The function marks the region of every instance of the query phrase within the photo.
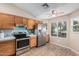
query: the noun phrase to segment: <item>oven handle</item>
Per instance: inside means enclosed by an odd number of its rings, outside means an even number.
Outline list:
[[[22,38],[20,39],[16,39],[16,41],[24,40],[27,39],[31,39],[29,38]]]

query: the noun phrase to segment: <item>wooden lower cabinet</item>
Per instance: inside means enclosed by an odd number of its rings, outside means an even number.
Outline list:
[[[0,44],[0,56],[6,56],[13,55],[17,52],[15,52],[15,48],[16,44],[15,46],[15,40],[10,40],[6,41],[1,41]]]
[[[34,47],[36,47],[37,43],[37,36],[30,36],[30,40],[29,43],[31,48]]]

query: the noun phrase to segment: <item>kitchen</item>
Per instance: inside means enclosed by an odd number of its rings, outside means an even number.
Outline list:
[[[79,23],[78,22],[78,21],[74,23],[78,23],[72,27],[74,27],[74,31],[72,34],[71,27],[70,28],[71,24],[71,18],[76,19],[74,18],[78,18],[79,17],[74,17],[75,15],[79,16],[79,14],[76,13],[79,13],[79,9],[78,9],[79,7],[78,6],[79,4],[74,4],[58,3],[60,4],[54,3],[33,3],[35,4],[31,3],[3,3],[1,4],[0,2],[0,56],[20,56],[25,55],[23,56],[32,55],[43,55],[41,56],[46,55],[44,56],[49,55],[66,55],[70,56],[68,55],[74,56],[72,55],[77,55],[79,54],[73,51],[79,51],[79,46],[75,43],[79,40],[77,40],[79,38],[76,34],[75,32],[75,36],[74,33],[75,31],[79,31],[79,28],[77,28]],[[75,37],[77,37],[76,40],[76,41],[74,41]],[[57,10],[52,10],[52,8],[55,9]],[[79,35],[78,32],[77,34]],[[73,35],[73,39],[72,37]],[[67,11],[69,12],[66,12]],[[72,45],[73,44],[75,45]]]
[[[0,20],[1,24],[0,22],[1,27],[0,25],[1,30],[0,28],[1,33],[0,37],[1,35],[0,42],[0,47],[1,47],[0,51],[0,55],[12,55],[16,53],[17,48],[21,48],[21,49],[19,50],[23,50],[22,49],[22,47],[25,47],[24,45],[28,46],[31,48],[38,46],[37,45],[37,41],[38,43],[37,38],[37,34],[39,33],[35,34],[33,33],[35,29],[34,30],[34,26],[38,26],[36,25],[41,24],[41,22],[36,20],[22,17],[18,16],[12,15],[1,13],[0,14]],[[19,40],[22,39],[24,40]],[[21,54],[20,52],[18,53]],[[24,42],[25,40],[25,44]],[[44,45],[43,43],[42,45]],[[41,46],[40,44],[39,46]],[[23,48],[24,50],[25,48]],[[18,34],[20,35],[17,35]],[[45,37],[46,39],[46,36]],[[26,48],[27,49],[27,46]]]

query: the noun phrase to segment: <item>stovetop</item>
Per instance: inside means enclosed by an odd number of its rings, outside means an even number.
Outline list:
[[[14,35],[16,39],[27,38],[28,38],[30,37],[25,34],[16,34]]]

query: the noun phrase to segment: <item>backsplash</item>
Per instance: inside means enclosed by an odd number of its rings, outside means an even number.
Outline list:
[[[4,37],[14,36],[10,33],[13,33],[11,32],[15,30],[13,29],[0,29],[0,32],[3,32],[4,33]],[[28,34],[34,34],[33,30],[27,30],[28,32]],[[26,30],[21,30],[22,32]]]
[[[12,36],[11,33],[13,29],[0,29],[0,32],[3,32],[5,37],[10,36]]]

